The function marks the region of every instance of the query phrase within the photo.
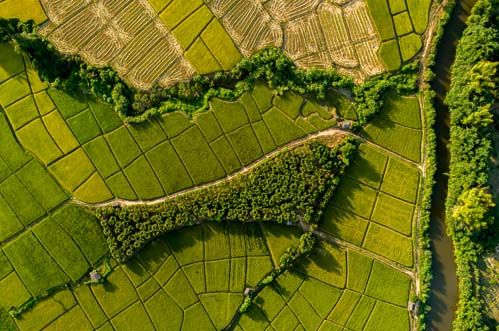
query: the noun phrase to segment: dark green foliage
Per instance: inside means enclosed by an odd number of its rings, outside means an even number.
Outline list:
[[[243,175],[229,182],[177,197],[160,204],[145,206],[115,208],[111,207],[98,209],[96,213],[99,217],[112,254],[118,261],[123,261],[132,255],[151,239],[178,227],[194,224],[199,221],[216,220],[244,221],[249,220],[287,222],[297,222],[301,220],[316,225],[325,206],[356,149],[353,138],[348,138],[333,148],[316,141],[289,151],[284,152],[266,162],[249,174]]]
[[[402,67],[399,73],[391,75],[387,74],[376,76],[371,78],[361,85],[357,86],[353,89],[355,97],[356,110],[360,124],[365,124],[372,116],[380,111],[383,107],[385,98],[389,92],[395,89],[399,95],[405,95],[417,92],[416,85],[418,67],[417,63],[411,63]]]
[[[459,284],[459,302],[454,325],[455,330],[485,330],[483,318],[484,312],[483,305],[479,298],[480,290],[478,284],[479,269],[477,263],[478,257],[487,245],[492,243],[497,235],[490,233],[486,226],[475,227],[463,226],[462,215],[454,214],[463,204],[462,193],[477,188],[487,188],[489,173],[488,163],[491,152],[491,126],[492,120],[491,107],[497,100],[499,45],[499,15],[497,11],[499,0],[480,0],[475,6],[457,50],[456,59],[452,68],[452,85],[446,100],[449,106],[451,117],[451,134],[450,143],[451,161],[448,194],[446,205],[448,231],[454,243]],[[483,211],[475,216],[482,218],[472,220],[476,224],[483,222],[487,226],[487,219],[492,211],[490,204],[486,204]]]
[[[231,101],[263,82],[277,95],[281,95],[286,91],[293,91],[301,95],[308,94],[324,101],[329,89],[334,88],[354,89],[355,98],[358,105],[360,119],[363,124],[369,117],[380,109],[385,92],[393,87],[404,94],[414,91],[416,66],[405,66],[398,75],[387,74],[374,77],[356,88],[350,78],[339,74],[333,69],[322,70],[318,69],[305,70],[299,68],[278,48],[267,48],[257,52],[249,58],[242,59],[231,71],[218,73],[212,76],[196,76],[191,81],[179,83],[169,88],[155,86],[147,91],[139,91],[127,86],[110,67],[97,68],[87,64],[76,56],[65,56],[59,53],[51,43],[37,34],[33,21],[22,23],[15,19],[0,19],[0,42],[13,42],[20,51],[29,56],[41,78],[72,94],[80,90],[87,91],[99,99],[112,104],[115,110],[121,114],[130,122],[141,122],[152,116],[177,110],[182,110],[190,114],[200,110],[206,110],[209,106],[208,101],[214,97]]]

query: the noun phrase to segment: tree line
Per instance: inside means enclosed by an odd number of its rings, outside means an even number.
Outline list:
[[[11,42],[17,51],[29,57],[41,78],[56,87],[72,94],[81,92],[91,94],[97,98],[112,105],[117,112],[128,122],[141,122],[152,116],[181,109],[189,114],[208,108],[208,100],[213,97],[229,100],[235,100],[243,93],[251,90],[258,83],[265,83],[274,93],[279,95],[287,91],[293,91],[302,95],[308,95],[317,100],[324,100],[330,88],[351,90],[360,124],[363,124],[382,108],[384,99],[387,93],[394,89],[401,94],[416,93],[417,63],[406,65],[397,73],[387,73],[372,77],[360,85],[355,85],[351,78],[339,74],[333,69],[300,69],[279,48],[271,47],[258,51],[249,58],[243,58],[231,71],[217,72],[211,75],[197,76],[186,82],[180,82],[170,87],[155,86],[147,91],[136,89],[127,85],[119,76],[115,70],[109,67],[96,67],[86,63],[78,56],[70,56],[59,53],[51,43],[37,33],[37,25],[32,21],[22,22],[17,19],[0,19],[0,42]]]

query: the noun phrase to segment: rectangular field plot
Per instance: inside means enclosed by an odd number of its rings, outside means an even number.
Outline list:
[[[401,125],[416,129],[421,129],[421,119],[420,108],[418,100],[416,97],[402,97],[395,95],[390,95],[386,100],[382,111],[379,117]]]
[[[37,305],[23,314],[23,318],[16,319],[16,323],[19,329],[23,331],[44,329],[45,327],[74,306],[75,306],[76,302],[70,291],[61,291],[56,293],[53,297],[38,302]]]
[[[156,177],[154,172],[145,157],[146,156],[141,156],[127,167],[124,172],[127,178],[140,199],[143,200],[148,200],[164,196],[164,192],[161,185]]]
[[[420,130],[410,128],[403,126],[379,118],[374,120],[367,126],[366,126],[362,132],[362,136],[398,154],[416,162],[420,162],[421,158],[421,139],[422,135]]]
[[[67,196],[57,183],[49,174],[45,168],[36,160],[33,160],[18,171],[16,174],[18,178],[26,188],[34,197],[45,210],[49,211],[69,198]]]
[[[98,172],[94,172],[86,181],[73,192],[73,197],[78,200],[84,201],[90,203],[99,203],[111,200],[113,197],[113,195]]]
[[[224,132],[227,133],[231,132],[249,123],[249,121],[244,107],[241,103],[237,102],[230,102],[215,98],[210,101],[210,106],[214,113]]]
[[[3,108],[7,107],[18,100],[30,94],[30,88],[29,83],[27,79],[26,73],[22,73],[13,77],[8,80],[0,85],[0,104]]]
[[[26,302],[31,296],[31,295],[23,284],[16,272],[12,272],[0,280],[0,292],[2,295],[0,298],[0,306],[5,307],[16,307],[20,306]]]
[[[147,314],[145,309],[141,302],[137,302],[131,306],[118,314],[118,315],[111,320],[111,322],[116,330],[123,330],[127,329],[132,330],[138,330],[151,331],[155,330],[155,329]]]
[[[33,98],[30,94],[24,98],[5,108],[5,112],[7,115],[14,129],[16,130],[39,116],[39,114]]]
[[[417,195],[419,183],[419,176],[420,178],[419,170],[410,164],[394,158],[390,158],[381,188],[382,191],[409,202],[411,203],[415,203]]]
[[[195,11],[175,28],[172,32],[175,37],[184,50],[189,48],[189,47],[213,18],[213,15],[206,5],[203,5]]]
[[[227,174],[230,174],[237,170],[241,168],[241,163],[229,142],[225,136],[223,136],[209,144],[213,151],[218,158],[225,170]]]
[[[87,109],[66,120],[68,124],[71,128],[79,142],[83,144],[91,140],[101,134],[101,130],[92,113],[89,109]]]
[[[289,118],[277,108],[273,107],[267,112],[263,116],[264,121],[268,128],[277,146],[285,144],[294,140],[302,137],[306,135],[305,131],[295,125],[293,121]]]
[[[369,331],[396,330],[409,330],[409,314],[406,309],[382,302],[378,301],[364,329],[364,330]]]
[[[7,120],[4,113],[0,112],[0,141],[3,141],[0,145],[0,155],[7,166],[13,171],[17,170],[25,164],[32,159],[21,147],[14,136],[10,128]]]
[[[233,68],[242,57],[240,53],[227,33],[218,20],[214,19],[210,23],[201,34],[201,38],[211,52],[220,64],[223,70],[229,70]]]
[[[166,194],[176,192],[193,185],[191,179],[178,155],[177,155],[170,142],[165,142],[148,151],[146,155],[154,171],[161,183],[164,189]]]
[[[0,68],[0,83],[1,83],[13,76],[14,76],[20,73],[25,70],[23,59],[20,55],[16,53],[12,45],[8,43],[2,43],[0,46],[0,54],[2,58],[2,65]]]
[[[53,102],[54,102],[64,118],[68,118],[82,111],[87,107],[87,103],[85,99],[81,96],[75,97],[68,94],[60,90],[52,88],[48,90],[48,94],[49,94]]]
[[[186,168],[194,182],[194,184],[198,184],[208,182],[223,177],[225,172],[203,136],[199,128],[195,127],[185,132],[171,141],[175,149],[184,163]]]
[[[17,239],[3,248],[6,255],[12,263],[18,274],[33,295],[38,295],[43,293],[48,289],[54,286],[66,283],[69,279],[30,231],[16,238]]]
[[[0,242],[2,242],[24,228],[23,224],[4,198],[0,194]],[[1,254],[0,259],[1,261]]]
[[[175,112],[163,114],[159,122],[165,131],[169,138],[173,138],[190,128],[193,124],[187,116],[185,112],[181,111],[175,111]]]
[[[207,141],[210,143],[214,140],[218,138],[223,134],[222,130],[219,125],[217,120],[214,115],[212,111],[202,113],[198,113],[194,119],[194,122],[198,125]]]
[[[234,149],[242,164],[246,166],[261,157],[263,152],[252,128],[250,124],[248,124],[226,135]]]
[[[93,293],[108,318],[112,318],[120,313],[125,308],[138,300],[137,294],[135,289],[126,275],[121,268],[116,268],[111,274],[106,281],[113,287],[113,291],[109,291],[103,286],[97,286],[91,287]]]
[[[49,168],[50,172],[54,175],[59,182],[67,191],[72,192],[78,187],[87,179],[88,179],[95,170],[93,165],[83,150],[80,148],[54,163]],[[75,165],[79,165],[76,169]]]
[[[38,239],[49,253],[69,277],[72,281],[76,281],[85,274],[90,267],[84,256],[76,244],[61,226],[60,227],[56,221],[49,217],[33,228],[33,232]]]
[[[42,118],[44,124],[48,131],[50,135],[62,152],[66,154],[79,147],[79,144],[68,125],[64,120],[61,115],[59,111],[53,111]]]
[[[110,148],[105,139],[101,136],[89,142],[83,146],[84,151],[85,151],[101,175],[106,178],[120,170],[120,168]]]
[[[187,58],[196,70],[197,73],[202,75],[221,70],[222,69],[220,65],[215,58],[211,53],[201,38],[198,38],[190,47],[185,53],[186,58]]]
[[[332,203],[335,205],[340,206],[344,209],[369,220],[373,210],[377,194],[376,190],[364,185],[350,179],[346,178],[342,182],[335,193],[332,199]]]
[[[358,153],[347,172],[347,176],[379,190],[385,169],[388,157],[380,151],[366,144],[361,144],[359,147]]]
[[[371,271],[373,260],[366,256],[351,250],[347,250],[347,265],[348,269],[347,288],[351,289],[358,292],[363,293],[366,287]]]
[[[330,203],[327,207],[322,217],[320,225],[321,230],[332,235],[357,245],[362,245],[363,239],[369,223],[369,221],[363,218],[338,207]]]
[[[141,154],[140,150],[129,131],[123,126],[115,130],[107,134],[106,133],[106,138],[119,164],[123,168],[128,165]]]
[[[102,131],[105,133],[112,131],[122,125],[122,121],[116,112],[108,105],[98,101],[90,99],[88,103],[89,107],[92,112]]]
[[[26,226],[30,224],[40,217],[44,215],[45,211],[28,190],[16,176],[11,176],[0,184],[0,193],[13,211],[14,211],[21,222]]]
[[[380,224],[388,227],[405,235],[410,237],[412,232],[412,220],[415,206],[406,202],[392,197],[380,192],[373,215],[372,220]]]
[[[372,297],[404,307],[406,306],[408,301],[411,281],[410,277],[402,273],[379,262],[375,261],[373,265],[370,277],[365,293]]]
[[[52,217],[69,235],[74,241],[85,256],[88,262],[93,265],[108,252],[108,247],[97,218],[92,214],[88,212],[83,208],[76,205],[70,204],[61,209],[52,216]]]
[[[106,183],[111,191],[116,197],[129,200],[136,200],[137,196],[127,179],[123,173],[124,172],[119,172],[106,179]]]
[[[369,250],[408,267],[412,267],[413,263],[413,251],[411,238],[406,237],[399,233],[374,223],[371,223],[364,239],[363,247]]]
[[[266,154],[274,150],[276,147],[275,143],[269,130],[268,130],[264,121],[259,121],[252,124],[253,129],[257,137],[261,147],[264,153]]]
[[[55,143],[44,125],[41,119],[36,119],[23,127],[17,131],[17,136],[21,144],[28,150],[37,156],[44,164],[49,164],[64,155]]]

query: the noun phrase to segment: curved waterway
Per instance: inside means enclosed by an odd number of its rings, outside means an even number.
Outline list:
[[[437,95],[435,107],[437,111],[436,121],[437,149],[437,161],[436,184],[432,203],[430,233],[433,256],[433,280],[431,290],[430,304],[432,308],[428,319],[431,330],[446,331],[452,330],[452,323],[458,299],[458,287],[452,243],[446,233],[445,220],[445,199],[447,195],[448,183],[447,174],[449,170],[450,156],[448,148],[450,119],[448,107],[443,102],[450,87],[450,69],[455,57],[457,44],[466,26],[465,23],[476,0],[458,0],[451,18],[446,27],[436,58],[436,64],[434,68],[436,79],[432,86]]]

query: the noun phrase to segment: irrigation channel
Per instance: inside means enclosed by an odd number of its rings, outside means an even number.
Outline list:
[[[436,121],[437,149],[437,161],[436,184],[432,203],[430,232],[433,255],[433,277],[430,302],[432,309],[429,315],[430,330],[447,331],[452,330],[452,323],[458,299],[458,283],[452,243],[446,233],[445,218],[445,200],[447,195],[450,155],[448,150],[450,117],[448,108],[443,101],[450,87],[450,69],[455,57],[457,44],[466,26],[465,23],[476,0],[458,0],[451,18],[447,25],[437,54],[434,68],[437,78],[432,85],[437,95],[436,102],[437,117]]]

